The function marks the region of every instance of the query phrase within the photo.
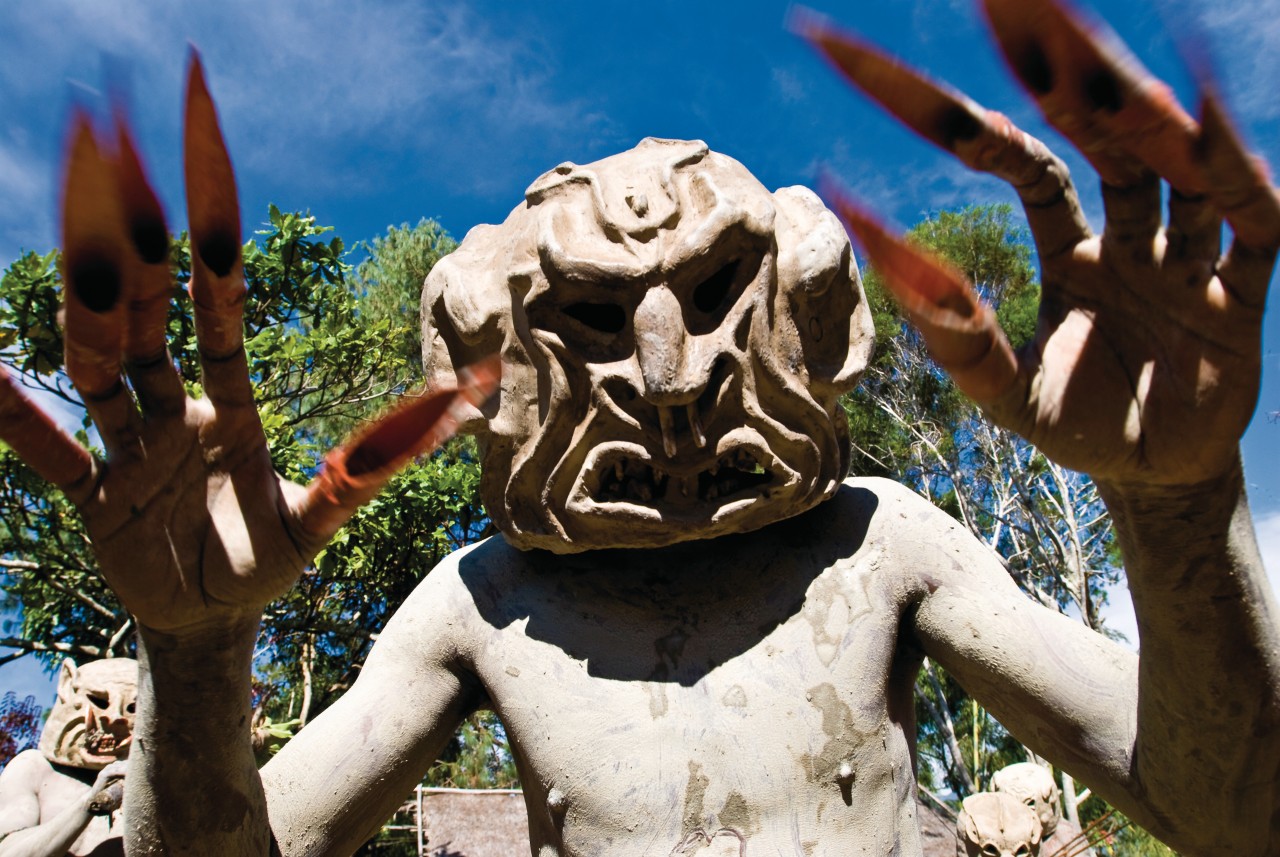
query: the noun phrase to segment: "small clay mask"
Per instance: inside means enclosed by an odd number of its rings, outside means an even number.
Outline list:
[[[1037,857],[1041,838],[1041,827],[1037,815],[1019,800],[1007,794],[990,792],[973,795],[964,800],[957,827],[968,857]]]
[[[127,758],[131,744],[136,705],[138,664],[135,660],[120,658],[94,661],[79,667],[70,659],[64,661],[60,670],[56,700],[42,733],[39,747],[44,756],[52,762],[79,768],[99,770],[114,761]]]

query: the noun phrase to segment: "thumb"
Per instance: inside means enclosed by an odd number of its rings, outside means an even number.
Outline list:
[[[310,485],[295,512],[299,528],[309,538],[321,542],[326,541],[364,504],[373,498],[397,472],[411,460],[440,446],[456,433],[459,425],[496,390],[501,376],[501,359],[494,355],[460,371],[458,385],[410,395],[327,456],[321,472]]]

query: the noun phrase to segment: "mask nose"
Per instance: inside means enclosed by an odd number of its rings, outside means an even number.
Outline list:
[[[708,385],[715,356],[711,337],[693,337],[687,329],[680,301],[666,286],[657,286],[648,290],[634,314],[636,351],[643,387],[641,394],[645,400],[656,407],[666,456],[674,458],[679,450],[678,435],[687,424],[689,437],[697,448],[705,447],[707,443],[698,401]]]
[[[89,725],[98,731],[118,737],[122,737],[130,734],[134,710],[134,703],[119,696],[114,696],[108,699],[105,706],[91,705],[87,713],[90,721]]]
[[[635,312],[634,323],[637,356],[644,387],[642,394],[651,404],[667,407],[683,405],[695,400],[706,383],[687,370],[691,356],[690,347],[695,344],[685,327],[682,309],[676,296],[665,285],[649,289]]]

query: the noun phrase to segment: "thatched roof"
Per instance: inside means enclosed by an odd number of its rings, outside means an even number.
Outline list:
[[[921,832],[922,850],[924,857],[964,857],[965,853],[964,848],[958,837],[955,817],[947,816],[934,805],[923,799],[917,799],[917,813]]]
[[[423,796],[424,823],[428,857],[511,857],[529,853],[529,830],[523,797],[519,792],[474,790],[438,791],[425,790]]]

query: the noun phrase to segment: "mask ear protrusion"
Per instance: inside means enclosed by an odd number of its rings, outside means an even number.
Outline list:
[[[78,675],[78,666],[72,658],[66,658],[62,662],[59,672],[57,688],[57,697],[60,702],[67,703],[75,696],[75,686]]]
[[[957,819],[957,829],[969,855],[980,853],[981,833],[975,818],[963,807]]]
[[[814,191],[799,186],[780,189],[773,194],[778,213],[775,223],[778,251],[777,264],[779,289],[786,296],[800,340],[811,384],[837,395],[852,389],[870,360],[874,338],[872,319],[848,237],[836,216],[825,207]]]
[[[459,248],[436,264],[426,279],[422,297],[422,339],[424,371],[429,388],[456,387],[459,383],[458,374],[463,368],[503,349],[511,321],[511,300],[505,277],[507,266],[500,257],[503,246],[500,236],[506,236],[509,251],[510,231],[501,227],[485,225],[473,228]],[[475,406],[469,405],[459,411],[459,432],[467,433],[479,432],[493,413],[483,413]],[[496,412],[499,397],[492,397],[484,408]]]

